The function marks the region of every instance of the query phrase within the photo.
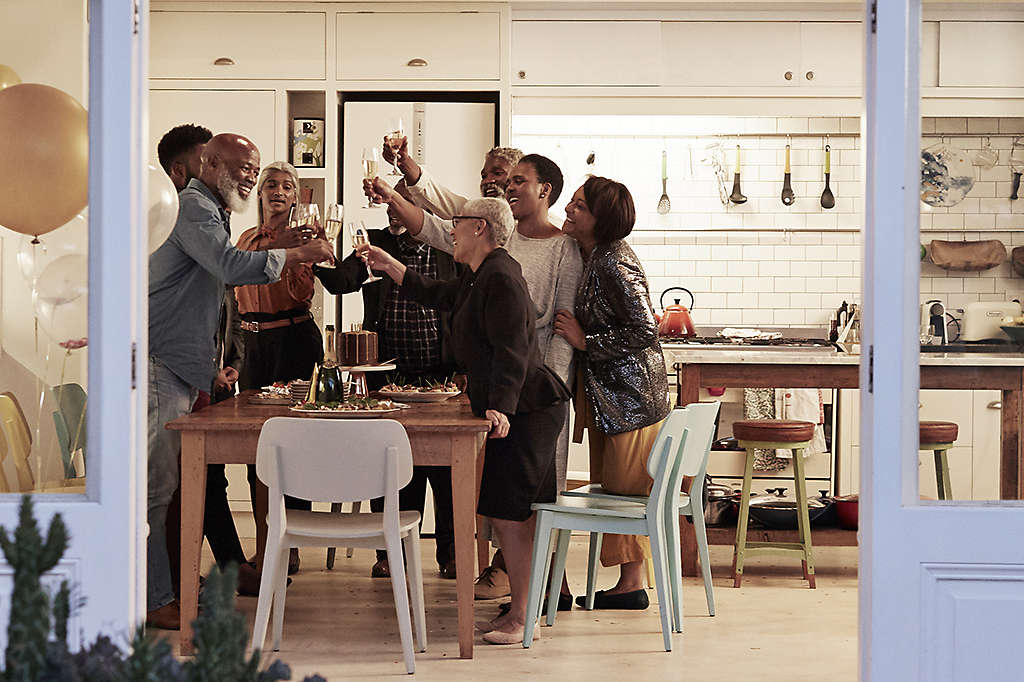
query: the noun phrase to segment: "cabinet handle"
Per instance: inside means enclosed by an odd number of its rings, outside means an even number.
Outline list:
[[[1002,402],[998,400],[997,401],[993,401],[989,403],[988,402],[987,408],[990,409],[995,409],[997,410],[1002,409]]]
[[[218,66],[231,66],[235,65],[235,61],[229,57],[221,57],[216,59],[213,63]]]
[[[424,59],[420,58],[414,58],[407,61],[407,66],[412,67],[424,67],[428,66],[428,62]]]
[[[792,80],[794,75],[792,71],[789,71],[785,72],[784,77],[787,81]]]
[[[524,70],[520,70],[519,72],[518,70],[517,77],[520,79],[525,79],[527,75],[525,71]]]
[[[808,81],[813,80],[814,78],[814,72],[812,71],[808,71],[805,76]]]

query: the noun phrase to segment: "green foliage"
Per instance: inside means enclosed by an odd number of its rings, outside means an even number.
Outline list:
[[[246,659],[245,653],[248,631],[246,617],[235,609],[237,567],[231,564],[223,573],[215,567],[208,578],[203,594],[203,609],[194,624],[195,658],[183,664],[177,660],[167,640],[147,634],[143,626],[139,626],[131,642],[128,655],[107,636],[101,636],[89,646],[75,653],[70,653],[67,642],[67,626],[72,610],[71,592],[66,582],[62,583],[52,605],[53,642],[49,640],[51,628],[51,603],[41,586],[40,576],[57,565],[67,547],[67,532],[59,513],[52,520],[44,544],[34,517],[31,498],[27,495],[22,498],[17,529],[12,540],[0,526],[0,547],[15,572],[5,669],[0,679],[9,682],[273,682],[292,679],[290,668],[281,661],[275,661],[263,671],[259,670],[259,651]],[[327,682],[321,676],[306,677],[304,682]]]

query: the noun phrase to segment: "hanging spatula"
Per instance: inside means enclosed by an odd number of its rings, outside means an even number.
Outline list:
[[[781,201],[786,206],[791,206],[795,201],[795,195],[791,185],[791,175],[790,154],[791,148],[788,143],[785,147],[784,183],[781,195]]]
[[[1021,144],[1019,139],[1015,139],[1011,151],[1009,158],[1010,169],[1013,175],[1010,200],[1017,200],[1022,174],[1024,171],[1024,145]]]
[[[820,202],[821,206],[826,209],[832,209],[835,205],[835,199],[830,187],[830,145],[825,145],[825,163],[824,167],[825,185]]]
[[[670,213],[671,207],[670,200],[667,194],[667,152],[663,149],[662,156],[662,182],[663,190],[657,206],[657,213],[663,215]]]
[[[741,150],[740,145],[736,144],[736,153],[734,175],[734,182],[731,193],[729,197],[730,201],[736,204],[741,204],[747,202],[747,197],[743,195],[740,189]]]

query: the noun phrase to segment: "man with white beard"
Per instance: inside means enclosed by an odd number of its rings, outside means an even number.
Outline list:
[[[225,285],[264,284],[279,280],[283,268],[291,263],[333,261],[333,248],[323,239],[311,239],[294,248],[263,251],[241,251],[230,244],[229,212],[244,212],[260,170],[260,154],[250,139],[234,134],[214,135],[203,151],[201,172],[179,194],[179,217],[168,239],[150,256],[149,299],[148,489],[147,625],[167,629],[180,629],[180,610],[174,594],[166,545],[166,519],[168,505],[179,483],[180,432],[165,429],[167,423],[188,413],[200,390],[208,390],[217,374],[215,343],[221,301]]]

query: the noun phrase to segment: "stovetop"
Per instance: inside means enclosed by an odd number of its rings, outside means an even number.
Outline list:
[[[815,338],[782,337],[778,338],[729,338],[718,336],[695,336],[693,337],[662,337],[661,342],[692,346],[712,347],[719,348],[757,347],[800,348],[812,348],[835,349],[835,344],[825,339]]]
[[[957,342],[945,344],[921,345],[919,350],[923,353],[976,353],[1017,354],[1024,353],[1024,349],[1021,345],[1008,340],[1004,341],[992,340],[994,341],[970,342]]]

